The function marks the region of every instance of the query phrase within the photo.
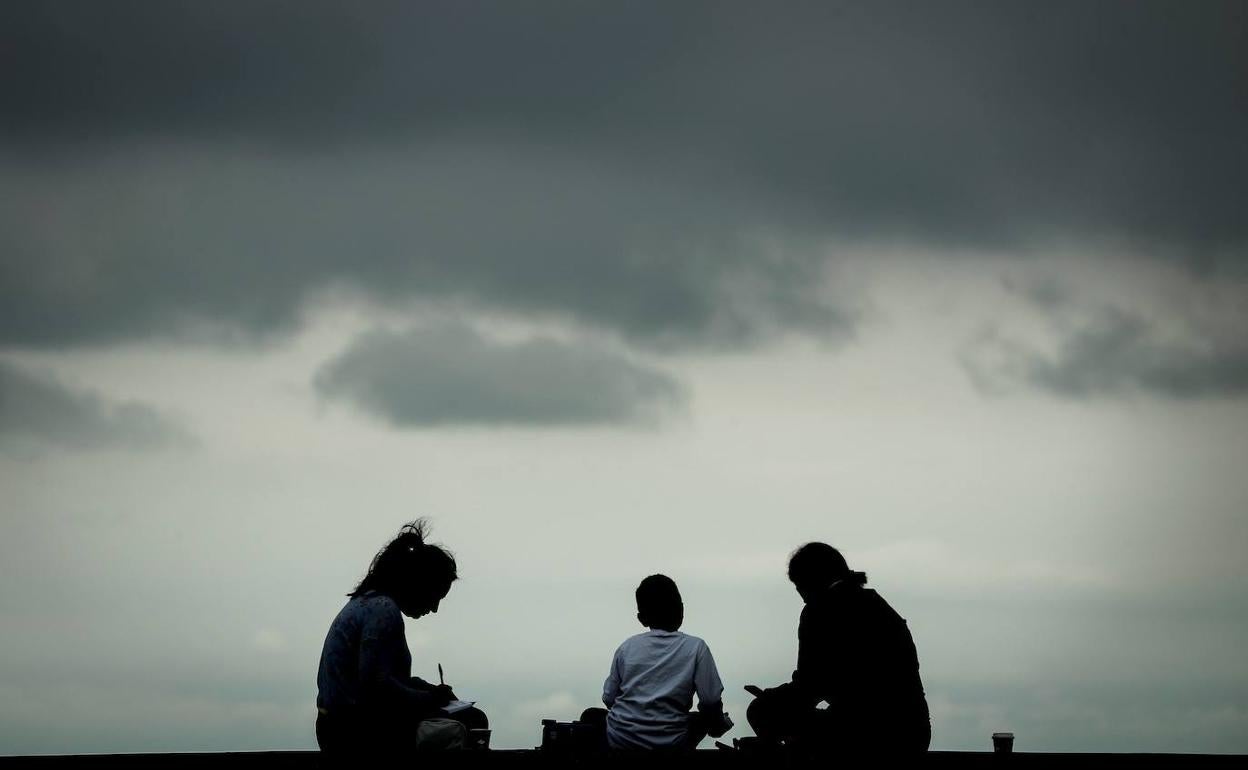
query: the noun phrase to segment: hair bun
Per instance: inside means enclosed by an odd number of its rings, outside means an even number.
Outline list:
[[[427,519],[421,518],[406,524],[400,529],[398,537],[406,540],[415,539],[418,545],[425,545],[429,528]],[[416,546],[412,546],[413,551]]]

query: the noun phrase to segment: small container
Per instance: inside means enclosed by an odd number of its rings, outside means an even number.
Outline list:
[[[992,739],[994,752],[1000,754],[1009,754],[1013,753],[1014,735],[1012,732],[998,732],[992,734]]]
[[[476,750],[484,750],[489,749],[490,745],[491,729],[472,729],[468,731],[468,748]]]

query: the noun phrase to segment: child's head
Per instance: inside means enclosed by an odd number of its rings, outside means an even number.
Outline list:
[[[668,576],[656,574],[645,578],[636,589],[637,617],[642,624],[654,629],[677,631],[683,622],[683,602],[677,586]]]

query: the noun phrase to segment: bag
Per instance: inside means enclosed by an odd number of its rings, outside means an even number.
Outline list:
[[[427,752],[439,752],[465,749],[468,743],[468,729],[461,723],[454,720],[438,718],[432,718],[421,721],[417,728],[415,745],[416,751]]]
[[[602,751],[605,747],[605,737],[604,726],[585,723],[581,721],[563,722],[551,719],[542,719],[542,739],[541,750],[557,754],[572,755],[590,754]]]

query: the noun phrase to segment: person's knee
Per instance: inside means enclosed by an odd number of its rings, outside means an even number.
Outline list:
[[[489,725],[489,721],[487,715],[481,710],[475,707],[471,707],[455,713],[452,718],[464,725],[468,730],[477,729],[488,729]]]
[[[747,721],[756,734],[768,733],[776,720],[776,704],[773,699],[769,698],[765,694],[757,697],[748,705],[746,715]]]
[[[608,713],[607,709],[599,707],[591,707],[585,709],[581,715],[579,721],[583,723],[597,725],[601,724],[605,725],[607,719]]]

